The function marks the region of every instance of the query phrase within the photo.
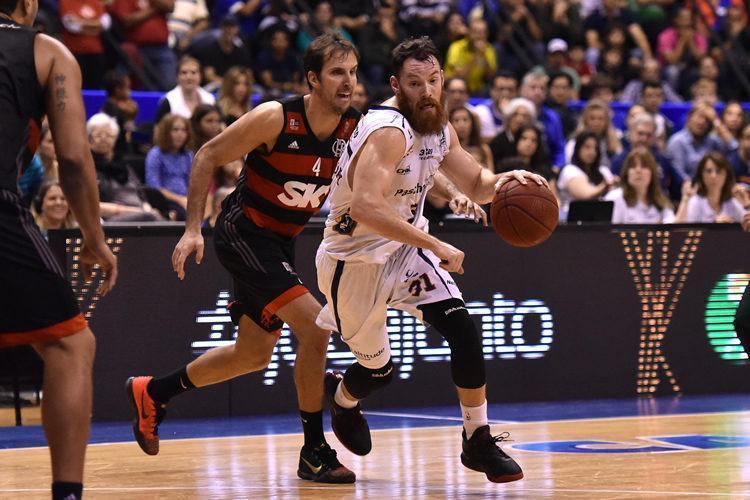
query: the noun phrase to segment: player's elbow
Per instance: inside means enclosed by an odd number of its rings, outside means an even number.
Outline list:
[[[219,168],[220,164],[217,157],[218,151],[214,144],[210,142],[203,145],[195,154],[193,162],[193,169],[207,170],[214,171]]]
[[[356,221],[366,224],[374,217],[378,210],[377,203],[367,197],[357,197],[355,196],[352,201],[350,211],[351,217]]]

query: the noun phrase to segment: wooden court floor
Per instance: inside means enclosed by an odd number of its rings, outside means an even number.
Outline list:
[[[662,498],[750,498],[750,447],[733,447],[737,438],[750,441],[750,412],[737,412],[493,424],[493,431],[510,430],[513,441],[506,449],[524,467],[525,479],[505,485],[488,483],[482,475],[463,468],[460,463],[460,426],[373,430],[373,451],[366,457],[355,457],[338,446],[340,459],[359,475],[356,485],[322,485],[296,479],[300,434],[190,439],[163,441],[160,456],[148,457],[133,443],[98,444],[88,447],[85,498],[122,499],[240,499],[290,498],[329,499],[453,498],[655,499]],[[49,498],[48,454],[45,448],[0,450],[0,498]],[[711,440],[718,448],[706,449],[652,442],[651,436],[693,436],[715,436]],[[518,449],[539,446],[561,446],[560,441],[578,442],[578,449],[600,452],[567,453]],[[619,450],[626,447],[661,450],[625,453]],[[329,443],[338,442],[329,434]]]

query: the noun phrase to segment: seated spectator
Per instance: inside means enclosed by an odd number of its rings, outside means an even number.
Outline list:
[[[99,0],[59,0],[59,13],[63,26],[63,42],[74,55],[81,69],[82,77],[82,88],[87,89],[101,89],[102,80],[106,67],[104,53],[104,48],[101,38],[101,33],[111,28],[112,20],[109,14],[105,12],[105,7],[103,2]]]
[[[713,107],[715,107],[719,102],[717,81],[706,78],[701,78],[691,86],[690,93],[693,104],[701,103]]]
[[[542,149],[542,136],[538,129],[532,125],[522,125],[518,131],[514,154],[501,160],[495,169],[495,173],[505,172],[517,169],[523,169],[540,174],[548,180],[553,193],[556,193],[556,188],[554,180],[554,176],[549,163],[549,160]]]
[[[718,117],[713,107],[701,104],[693,106],[689,113],[685,127],[670,138],[666,147],[665,154],[670,160],[681,182],[689,181],[695,174],[697,165],[706,154],[712,151],[716,151],[726,154],[737,147],[737,142]]]
[[[250,69],[238,66],[229,69],[224,76],[218,99],[218,106],[224,117],[224,123],[228,126],[247,112],[252,108],[252,87],[253,81]]]
[[[544,34],[545,39],[553,39],[555,38],[564,39],[577,44],[583,40],[583,23],[578,2],[574,0],[544,0],[535,4],[535,9],[539,26]]]
[[[135,47],[139,56],[148,61],[156,71],[155,77],[158,81],[161,91],[171,88],[175,85],[176,65],[176,58],[168,43],[169,34],[166,15],[174,9],[174,0],[149,0],[145,1],[129,0],[113,0],[108,6],[110,13],[117,19],[124,30],[125,41]]]
[[[518,91],[518,80],[513,74],[507,71],[501,70],[494,76],[490,92],[491,102],[475,106],[474,111],[480,122],[481,139],[485,142],[489,142],[499,133],[502,128],[503,122],[503,109],[511,99],[517,97]]]
[[[390,68],[391,51],[406,37],[406,33],[398,22],[396,4],[396,0],[382,0],[375,15],[360,32],[359,46],[363,48],[360,52],[360,65],[368,82],[377,89],[387,85]]]
[[[697,64],[697,71],[695,66],[687,69],[680,74],[679,91],[681,95],[687,99],[692,99],[693,87],[699,80],[703,79],[713,81],[717,86],[720,75],[720,70],[718,61],[708,54],[700,58]]]
[[[607,193],[604,199],[615,202],[612,217],[612,223],[617,224],[629,223],[650,224],[673,223],[675,215],[670,203],[661,190],[658,179],[658,168],[656,160],[652,154],[645,148],[637,148],[629,152],[623,163],[621,174],[622,186]]]
[[[446,78],[459,77],[465,79],[470,95],[487,95],[487,87],[497,68],[497,60],[494,48],[488,39],[489,33],[488,25],[483,18],[470,20],[468,36],[451,44],[447,53],[444,68]]]
[[[77,224],[64,194],[58,180],[47,180],[41,186],[32,204],[32,212],[35,221],[46,239],[48,230],[75,228]]]
[[[595,72],[594,67],[586,61],[586,53],[583,46],[578,44],[574,44],[569,48],[568,57],[568,65],[575,70],[578,75],[581,84],[580,95],[588,95],[592,78]]]
[[[736,101],[730,101],[725,106],[721,116],[721,120],[735,139],[739,140],[742,131],[746,122],[745,115],[740,103]]]
[[[615,85],[612,78],[608,75],[599,73],[594,76],[589,87],[590,91],[589,99],[595,99],[603,101],[609,105],[615,100]]]
[[[419,36],[426,35],[432,38],[436,37],[441,29],[445,19],[449,12],[451,7],[451,0],[400,0],[399,16],[401,21],[405,26],[408,33],[413,36]]]
[[[532,102],[524,98],[514,98],[505,106],[504,111],[503,127],[499,133],[490,141],[489,146],[493,156],[493,162],[496,166],[505,158],[515,155],[516,151],[515,144],[518,132],[523,126],[532,125],[537,121],[536,108]]]
[[[183,56],[180,60],[178,64],[177,86],[168,92],[160,102],[156,115],[156,121],[159,122],[163,116],[169,113],[175,114],[189,119],[198,105],[203,104],[215,104],[215,96],[200,87],[200,64],[197,60],[190,56]]]
[[[491,151],[487,145],[481,141],[479,133],[479,122],[475,115],[467,108],[462,107],[453,109],[449,114],[449,120],[455,130],[461,146],[475,158],[480,165],[492,172],[494,171],[494,165]]]
[[[664,100],[664,92],[663,85],[657,81],[653,80],[648,80],[643,82],[642,97],[640,103],[648,114],[653,118],[656,125],[656,140],[660,150],[663,151],[666,145],[668,139],[674,129],[674,125],[660,110]]]
[[[229,15],[220,21],[218,36],[212,37],[209,42],[195,46],[189,49],[190,54],[198,60],[203,69],[203,82],[206,90],[211,91],[220,87],[225,73],[231,68],[237,66],[249,69],[252,65],[252,60],[249,49],[240,36],[239,23],[235,15]]]
[[[469,103],[469,95],[468,86],[465,80],[460,77],[455,77],[446,80],[445,84],[446,104],[446,110],[449,112],[454,109],[465,107],[474,112],[474,106]]]
[[[560,220],[566,222],[570,203],[575,200],[588,200],[599,199],[606,194],[616,180],[609,169],[600,163],[601,157],[598,137],[590,132],[584,132],[576,138],[574,150],[571,161],[561,171],[557,182],[557,186],[560,199]]]
[[[568,137],[573,134],[577,126],[579,119],[579,115],[568,105],[573,97],[573,81],[567,73],[551,73],[548,96],[545,101],[545,105],[556,112],[560,117],[563,129],[564,136]]]
[[[39,142],[37,149],[31,161],[18,180],[19,187],[22,197],[26,202],[30,203],[37,193],[40,187],[45,181],[58,179],[58,164],[55,152],[55,148],[48,124],[44,122],[41,128]]]
[[[332,0],[335,24],[343,28],[353,35],[357,39],[366,25],[374,14],[374,2],[371,0]]]
[[[720,2],[715,0],[695,0],[690,4],[693,4],[701,19],[701,29],[708,31],[720,31],[725,24],[730,11],[734,8],[739,16],[747,16],[746,6],[744,0],[724,0]]]
[[[193,114],[190,118],[190,134],[189,149],[195,153],[207,142],[218,135],[223,129],[222,117],[220,111],[216,106],[210,105],[200,105],[195,110]]]
[[[497,55],[502,67],[519,74],[528,68],[524,58],[529,58],[533,60],[541,60],[544,55],[544,33],[538,22],[538,18],[532,10],[536,10],[524,0],[506,0],[499,2],[495,2],[498,16],[500,20],[495,39],[495,46]],[[521,48],[527,56],[520,58],[517,52]]]
[[[286,93],[302,92],[304,88],[302,84],[303,76],[302,67],[297,57],[290,47],[290,35],[283,29],[275,29],[271,35],[270,47],[259,52],[257,59],[256,72],[260,82],[268,93],[275,95]]]
[[[682,102],[683,100],[667,81],[662,81],[661,74],[661,66],[657,59],[648,59],[643,62],[639,78],[631,80],[627,83],[620,97],[621,101],[633,103],[637,103],[642,101],[645,82],[658,82],[663,94],[663,100],[670,102]]]
[[[580,90],[581,85],[580,78],[576,70],[568,65],[568,45],[566,41],[560,38],[554,38],[547,43],[547,58],[545,66],[539,66],[534,69],[542,71],[550,77],[554,75],[562,73],[568,75],[571,82],[572,95],[577,96]],[[550,79],[550,85],[552,84]]]
[[[622,48],[612,46],[603,48],[597,67],[598,74],[607,75],[614,94],[618,94],[623,89],[630,75],[628,70],[626,54]]]
[[[145,171],[146,185],[159,190],[168,201],[168,212],[174,215],[173,220],[185,220],[189,180],[193,157],[193,152],[186,148],[190,137],[189,123],[187,119],[178,115],[166,114],[156,127],[155,144],[147,154],[145,162]]]
[[[209,15],[205,0],[175,0],[174,5],[174,9],[168,16],[169,44],[177,53],[181,53],[185,52],[190,44],[197,35],[210,28]]]
[[[369,107],[370,99],[369,92],[366,85],[362,82],[358,82],[354,89],[352,95],[352,99],[351,106],[355,109],[361,113],[366,113]]]
[[[621,132],[614,127],[609,107],[603,102],[595,99],[588,102],[584,108],[575,133],[577,137],[583,132],[589,132],[594,134],[597,138],[600,151],[600,164],[608,167],[611,163],[611,158],[616,155],[622,152],[623,147],[620,138]],[[566,154],[566,160],[570,162],[576,142],[575,138],[568,140],[565,148]]]
[[[305,53],[313,39],[320,34],[333,32],[338,33],[350,42],[354,40],[348,31],[335,23],[333,7],[330,2],[324,0],[317,3],[314,9],[313,16],[311,22],[302,26],[297,36],[297,49],[299,53]]]
[[[748,25],[748,16],[742,1],[732,3],[727,9],[726,23],[716,33],[721,43],[712,45],[711,53],[715,60],[729,59],[733,61],[732,66],[738,71],[745,75],[750,74],[750,60],[747,56],[747,52],[750,47],[750,29]],[[720,89],[721,100],[749,100],[750,96],[741,85],[731,85],[721,84]]]
[[[674,17],[672,26],[659,33],[657,53],[665,67],[665,72],[668,80],[672,86],[677,86],[680,73],[686,69],[696,65],[699,59],[707,53],[708,43],[704,34],[695,29],[691,8],[685,7],[678,10]]]
[[[676,216],[676,222],[685,223],[736,223],[741,221],[744,215],[750,207],[750,195],[746,189],[736,186],[732,169],[725,156],[718,152],[710,151],[700,161],[692,184],[686,183],[683,189],[683,197]]]
[[[235,15],[239,21],[241,32],[243,36],[248,40],[253,40],[258,36],[260,22],[268,18],[264,15],[263,11],[270,3],[266,0],[215,0],[211,2],[212,6],[210,10],[211,17],[213,21],[223,19],[226,15],[231,14]]]
[[[645,57],[653,57],[653,55],[649,41],[642,29],[637,23],[635,18],[629,9],[621,8],[622,3],[617,0],[601,0],[600,6],[591,12],[584,21],[584,28],[587,45],[590,51],[597,53],[602,53],[605,47],[604,41],[611,25],[620,25],[625,27],[628,37],[626,49],[629,51],[637,46]]]
[[[139,112],[139,108],[137,102],[131,98],[131,94],[130,79],[128,75],[115,71],[108,71],[104,77],[104,82],[107,98],[102,108],[102,112],[116,119],[117,123],[120,128],[120,134],[117,141],[116,150],[119,154],[135,152],[132,137],[132,132],[136,129],[135,121]]]
[[[163,220],[162,216],[146,201],[145,193],[142,185],[133,169],[127,164],[115,157],[115,143],[119,133],[119,127],[113,118],[103,113],[96,113],[87,122],[87,131],[98,178],[101,217],[108,222],[152,221]]]
[[[548,78],[545,74],[536,72],[530,72],[525,75],[521,83],[520,95],[533,103],[536,108],[536,114],[538,118],[538,126],[543,133],[546,140],[547,151],[549,151],[553,166],[558,168],[565,164],[564,139],[562,129],[562,124],[559,116],[555,111],[544,105],[544,102],[547,96],[547,90]]]
[[[739,145],[737,149],[730,152],[728,158],[733,168],[734,174],[738,182],[750,187],[750,124],[745,124],[742,129],[739,140]]]
[[[468,28],[465,17],[461,13],[453,10],[446,18],[443,28],[434,40],[436,46],[442,58],[446,55],[451,44],[468,36]],[[368,46],[363,43],[360,46]],[[380,2],[382,7],[384,2]]]

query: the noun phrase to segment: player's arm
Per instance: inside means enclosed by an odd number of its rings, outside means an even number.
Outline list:
[[[434,178],[434,184],[429,193],[437,198],[449,202],[449,207],[455,215],[465,214],[466,218],[474,219],[477,222],[482,221],[485,226],[487,225],[487,217],[486,213],[481,207],[470,200],[464,193],[460,192],[453,182],[438,170]]]
[[[548,187],[547,181],[542,177],[536,174],[521,170],[516,170],[499,174],[494,174],[480,165],[473,156],[461,147],[453,126],[449,124],[450,142],[450,147],[441,164],[441,169],[452,182],[475,203],[484,204],[491,202],[496,191],[503,184],[511,179],[515,179],[525,184],[528,179]]]
[[[260,105],[244,115],[214,138],[201,147],[195,155],[191,171],[188,195],[185,233],[175,248],[172,258],[173,268],[180,279],[184,279],[184,262],[192,252],[196,251],[196,264],[201,262],[203,254],[203,239],[201,235],[201,223],[204,217],[207,197],[214,175],[220,166],[241,158],[249,152],[264,144],[271,150],[283,125],[283,116],[282,105],[275,100]]]
[[[85,265],[84,274],[88,276],[91,264],[99,264],[107,275],[99,290],[103,295],[114,286],[117,276],[117,266],[116,259],[106,244],[100,220],[98,187],[93,159],[90,150],[85,124],[85,112],[81,91],[81,74],[78,64],[68,49],[58,41],[45,35],[38,35],[35,39],[35,59],[38,79],[45,91],[45,104],[59,167],[60,184],[80,227],[85,244],[81,257]]]
[[[393,195],[391,188],[396,171],[396,167],[403,157],[406,149],[406,140],[402,131],[391,126],[373,132],[367,139],[350,168],[355,170],[349,181],[352,188],[351,216],[355,221],[368,226],[385,238],[432,251],[442,260],[441,266],[452,272],[462,272],[463,252],[418,229],[400,217],[389,201]]]

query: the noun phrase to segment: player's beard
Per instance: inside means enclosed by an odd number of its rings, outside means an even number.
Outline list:
[[[429,97],[424,97],[414,103],[410,102],[401,92],[397,96],[397,103],[399,108],[406,117],[413,129],[418,133],[423,135],[434,134],[439,134],[443,129],[447,121],[447,115],[444,104],[444,97],[441,91],[440,101]],[[432,104],[433,108],[422,109],[422,106],[428,103]]]

